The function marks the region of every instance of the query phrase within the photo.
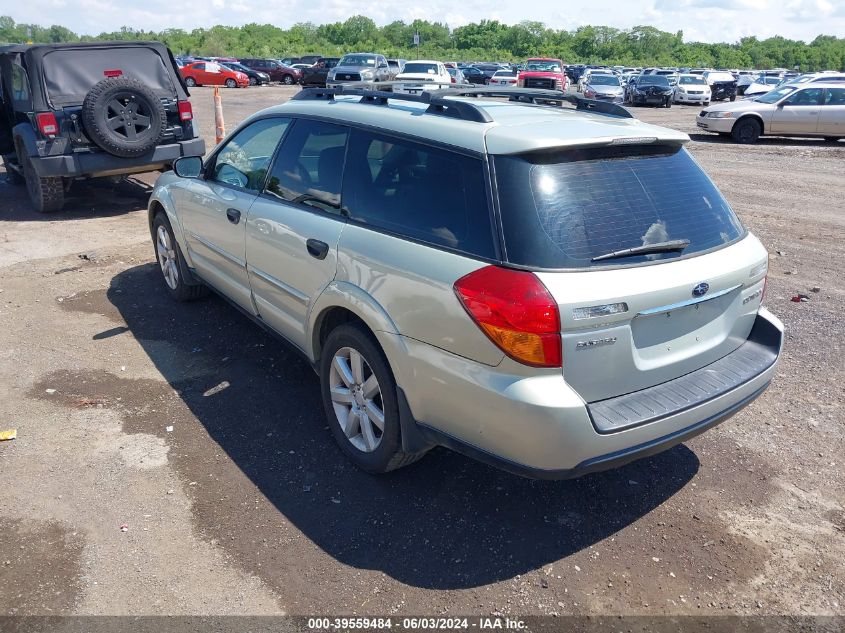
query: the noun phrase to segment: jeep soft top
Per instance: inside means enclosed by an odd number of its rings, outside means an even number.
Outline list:
[[[58,210],[63,205],[64,192],[73,179],[128,174],[167,168],[177,157],[205,154],[204,142],[195,133],[189,95],[169,49],[161,43],[134,41],[0,46],[0,147],[9,177],[14,182],[26,182],[34,207],[43,212]]]

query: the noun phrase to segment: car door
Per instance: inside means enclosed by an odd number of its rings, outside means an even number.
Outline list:
[[[294,123],[279,149],[264,190],[251,207],[246,229],[246,247],[249,278],[257,311],[262,319],[296,346],[306,350],[307,313],[310,307],[323,290],[335,277],[337,262],[337,245],[345,224],[341,211],[340,195],[347,140],[350,131],[347,127],[315,120],[301,119]]]
[[[290,121],[285,117],[259,119],[235,133],[207,163],[202,177],[190,182],[180,216],[188,250],[192,264],[202,279],[250,312],[255,314],[246,267],[245,228],[249,210],[262,186],[273,154]]]
[[[816,134],[821,106],[820,105],[823,92],[822,88],[809,87],[796,90],[778,104],[771,116],[770,132],[774,134],[791,134],[795,135],[806,134]]]
[[[825,94],[819,117],[817,130],[819,134],[831,137],[840,137],[845,138],[845,85],[841,88],[826,88]]]

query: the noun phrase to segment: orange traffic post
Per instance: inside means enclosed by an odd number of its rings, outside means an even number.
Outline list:
[[[216,138],[216,143],[219,144],[226,134],[225,129],[225,124],[223,116],[222,101],[220,94],[219,87],[214,87],[214,101],[215,118]]]

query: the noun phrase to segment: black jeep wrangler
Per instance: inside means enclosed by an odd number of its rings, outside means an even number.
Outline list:
[[[58,211],[63,206],[64,194],[75,179],[129,174],[168,168],[180,156],[204,156],[205,144],[195,131],[189,96],[169,48],[158,42],[99,42],[43,45],[16,45],[0,47],[0,147],[8,177],[14,183],[25,183],[32,203],[38,212]]]

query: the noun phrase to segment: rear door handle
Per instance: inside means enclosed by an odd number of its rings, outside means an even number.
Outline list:
[[[226,212],[227,218],[231,223],[237,225],[239,222],[241,217],[241,213],[238,209],[230,208]]]
[[[327,256],[329,248],[328,244],[322,241],[314,239],[308,239],[306,242],[307,249],[310,255],[322,261]]]

